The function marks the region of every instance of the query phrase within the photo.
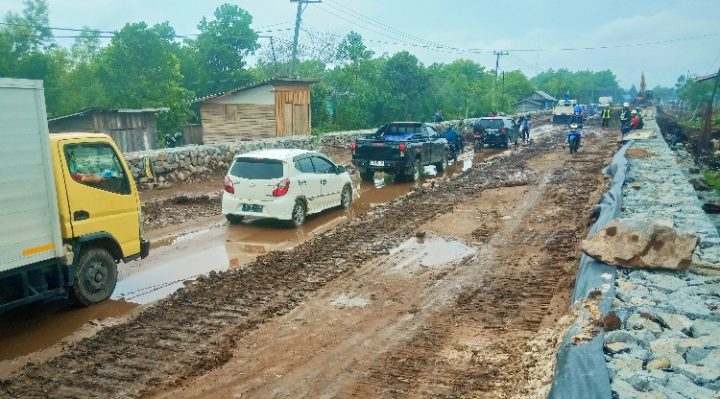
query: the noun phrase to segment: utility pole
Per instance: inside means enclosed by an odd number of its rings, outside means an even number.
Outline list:
[[[701,140],[701,148],[706,151],[710,150],[711,135],[712,129],[712,122],[713,108],[714,100],[718,90],[718,86],[720,85],[720,68],[713,79],[715,80],[713,89],[712,94],[707,103],[703,121]]]
[[[297,58],[300,28],[302,17],[304,10],[303,6],[312,3],[321,3],[321,0],[290,0],[291,3],[295,2],[298,3],[297,6],[296,20],[294,32],[294,37],[292,53],[292,61],[291,70],[294,74],[297,62]]]
[[[494,82],[492,94],[492,99],[491,103],[493,108],[495,107],[495,95],[497,84],[499,65],[499,61],[500,57],[505,55],[509,55],[509,51],[494,51],[493,53],[496,57],[495,77]]]

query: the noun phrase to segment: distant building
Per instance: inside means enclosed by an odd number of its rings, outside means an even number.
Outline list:
[[[90,108],[71,114],[48,119],[49,133],[81,132],[102,133],[109,134],[122,152],[128,152],[143,151],[157,148],[157,131],[156,114],[162,112],[167,112],[169,108],[119,109]]]
[[[557,100],[548,94],[542,91],[536,91],[529,96],[513,104],[514,113],[521,113],[544,110],[548,110],[552,109]]]
[[[251,139],[300,135],[311,135],[310,85],[317,80],[282,78],[273,78],[226,92],[200,98],[194,101],[200,104],[203,143],[207,144],[232,142]]]

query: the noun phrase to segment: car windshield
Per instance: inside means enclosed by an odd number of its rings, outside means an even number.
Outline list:
[[[237,158],[231,168],[230,175],[235,177],[255,180],[264,179],[271,179],[283,177],[283,164],[281,160],[248,158]]]
[[[500,129],[504,127],[504,122],[500,119],[484,119],[480,120],[480,126],[485,129]]]

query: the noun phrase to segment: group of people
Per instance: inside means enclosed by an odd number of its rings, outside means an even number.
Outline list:
[[[640,110],[637,108],[630,110],[629,103],[625,102],[621,111],[620,118],[620,129],[623,136],[632,130],[637,130],[643,128],[644,124]]]

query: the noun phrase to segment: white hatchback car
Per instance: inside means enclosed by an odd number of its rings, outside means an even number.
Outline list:
[[[322,154],[312,151],[288,149],[254,151],[236,156],[225,179],[225,189],[222,202],[222,212],[230,223],[238,223],[246,216],[273,218],[286,221],[291,225],[297,227],[303,224],[306,215],[320,212],[329,208],[338,207],[349,208],[353,197],[351,178],[343,166],[338,166]]]

